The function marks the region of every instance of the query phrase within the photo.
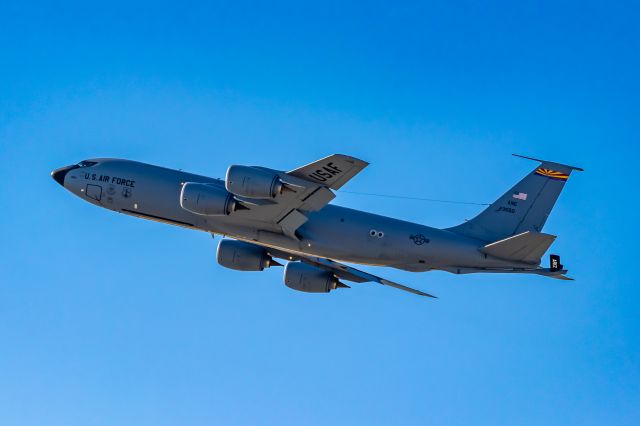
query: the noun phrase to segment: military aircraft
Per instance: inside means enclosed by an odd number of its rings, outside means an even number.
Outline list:
[[[344,263],[384,266],[414,272],[438,270],[459,274],[478,273],[527,273],[562,279],[569,279],[558,255],[551,255],[549,268],[541,267],[541,258],[557,237],[540,232],[571,172],[582,168],[521,156],[541,164],[474,218],[451,228],[439,229],[329,204],[335,197],[336,192],[370,163],[350,156],[336,154],[287,172],[258,166],[230,165],[224,180],[202,176],[129,160],[106,158],[90,159],[54,170],[51,174],[55,181],[85,201],[120,213],[224,236],[217,247],[217,260],[221,266],[241,271],[259,271],[282,264],[273,259],[285,260],[284,283],[294,290],[312,293],[328,293],[335,289],[350,287],[342,281],[359,283],[372,282],[393,287],[423,296],[434,296],[355,268]]]

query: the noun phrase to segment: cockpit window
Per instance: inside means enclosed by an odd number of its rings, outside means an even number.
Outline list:
[[[81,168],[85,167],[89,167],[97,164],[97,162],[89,161],[82,161],[76,165]]]

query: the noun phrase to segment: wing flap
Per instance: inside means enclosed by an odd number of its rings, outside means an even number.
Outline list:
[[[316,211],[321,209],[335,198],[335,194],[330,190],[325,187],[320,187],[303,200],[303,204],[300,206],[300,210],[307,211]]]
[[[291,238],[297,239],[295,232],[298,228],[308,221],[307,217],[296,209],[294,209],[286,216],[281,220],[277,223],[282,227],[283,233]]]

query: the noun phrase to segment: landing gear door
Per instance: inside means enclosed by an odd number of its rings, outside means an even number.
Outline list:
[[[87,197],[97,201],[101,201],[102,191],[102,187],[98,185],[88,184],[87,184],[86,188],[85,193]]]

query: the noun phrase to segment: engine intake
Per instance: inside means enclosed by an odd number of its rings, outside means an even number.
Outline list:
[[[311,293],[328,293],[333,289],[348,287],[340,282],[332,273],[301,262],[290,262],[285,266],[284,277],[284,282],[286,286],[295,290]]]
[[[183,209],[196,214],[208,216],[221,216],[228,215],[242,207],[235,199],[234,196],[223,188],[213,184],[197,183],[188,182],[183,184],[180,196],[180,205]]]
[[[231,240],[221,240],[218,246],[217,253],[217,260],[220,265],[232,269],[242,271],[260,271],[272,266],[282,266],[268,255],[267,251],[262,247],[241,241]]]
[[[269,199],[273,198],[283,190],[283,184],[279,178],[277,172],[271,170],[248,166],[233,165],[228,168],[225,181],[226,190],[240,197],[263,199]]]

